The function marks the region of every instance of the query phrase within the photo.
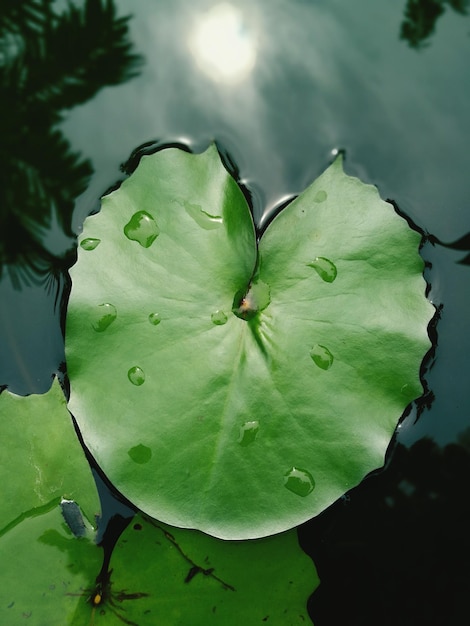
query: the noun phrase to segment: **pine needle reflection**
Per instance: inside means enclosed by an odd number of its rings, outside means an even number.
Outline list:
[[[74,151],[57,126],[63,120],[63,111],[86,101],[95,95],[103,86],[120,84],[137,75],[141,58],[134,53],[128,38],[128,17],[117,17],[113,0],[85,0],[79,4],[70,4],[60,13],[53,8],[53,3],[36,0],[25,0],[20,3],[13,1],[2,2],[0,6],[0,134],[2,138],[0,149],[0,277],[7,271],[15,288],[30,284],[56,284],[56,275],[72,264],[75,248],[71,222],[74,200],[85,188],[92,172],[91,162]],[[55,225],[62,234],[64,244],[62,252],[52,251],[47,240],[50,229]]]
[[[446,5],[461,15],[466,15],[468,10],[469,0],[408,0],[405,9],[404,19],[401,25],[400,38],[408,41],[410,47],[416,49],[421,49],[429,45],[429,40],[435,29],[437,20],[445,13]]]

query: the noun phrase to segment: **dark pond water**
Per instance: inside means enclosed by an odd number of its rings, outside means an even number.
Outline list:
[[[64,358],[60,308],[66,268],[73,262],[74,238],[87,214],[98,209],[100,196],[124,176],[119,169],[134,149],[147,142],[182,143],[199,152],[214,140],[236,165],[240,178],[251,193],[255,220],[261,227],[285,200],[300,192],[326,168],[337,149],[346,151],[345,171],[377,185],[383,198],[390,199],[431,238],[421,251],[428,264],[429,298],[441,310],[435,354],[424,375],[429,392],[425,402],[413,407],[396,435],[398,444],[385,471],[372,477],[321,516],[300,529],[301,542],[315,560],[323,583],[308,605],[315,624],[461,624],[470,582],[467,485],[470,474],[470,397],[468,393],[468,369],[470,302],[468,251],[470,247],[469,172],[470,23],[467,0],[354,0],[280,0],[222,3],[206,0],[115,1],[118,16],[130,14],[128,48],[119,47],[124,31],[111,37],[99,61],[81,72],[83,51],[99,38],[99,23],[61,41],[61,55],[24,59],[33,77],[28,93],[13,73],[2,72],[1,123],[2,135],[1,260],[4,264],[0,285],[0,384],[19,394],[45,392]],[[51,203],[56,207],[48,224]]]

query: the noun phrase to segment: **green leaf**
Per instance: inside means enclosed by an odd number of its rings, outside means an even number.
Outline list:
[[[18,396],[5,391],[0,395],[0,440],[2,444],[0,463],[0,474],[2,478],[2,501],[0,507],[0,535],[6,525],[11,524],[43,510],[58,504],[62,498],[77,501],[89,521],[93,521],[100,508],[94,481],[82,448],[79,442],[57,378],[48,393],[42,395]]]
[[[94,517],[100,510],[96,488],[89,466],[75,432],[59,383],[56,379],[47,394],[22,397],[4,391],[0,397],[0,438],[2,442],[0,473],[2,480],[2,500],[0,506],[0,561],[2,565],[2,584],[0,588],[0,622],[12,626],[23,624],[57,626],[70,623],[78,602],[83,600],[82,589],[92,584],[100,568],[103,554],[92,541]]]
[[[77,611],[91,615],[91,606],[86,601],[92,588],[102,560],[101,550],[87,537],[77,538],[66,525],[58,503],[53,502],[51,507],[35,511],[24,517],[0,536],[0,560],[2,564],[2,584],[0,588],[0,622],[9,626],[17,626],[27,624],[31,626],[62,626],[75,623],[73,617]],[[90,623],[89,619],[80,623],[86,625]]]
[[[291,528],[316,515],[383,462],[388,442],[406,405],[422,393],[419,375],[421,362],[430,345],[426,328],[435,310],[426,299],[419,236],[372,188],[344,174],[340,158],[269,226],[259,243],[259,259],[253,224],[246,201],[213,147],[197,156],[173,148],[143,158],[135,173],[103,201],[101,213],[86,220],[77,262],[71,272],[73,283],[67,319],[67,359],[72,388],[70,407],[95,458],[118,489],[147,514],[175,526],[198,529],[221,538],[240,539],[266,536]]]
[[[227,542],[193,531],[176,529],[139,516],[124,532],[115,549],[111,561],[112,581],[106,601],[95,613],[95,626],[119,625],[118,616],[124,617],[130,623],[145,626],[152,624],[204,626],[211,624],[233,626],[243,623],[249,626],[266,622],[275,626],[311,624],[306,608],[308,598],[319,583],[313,563],[299,546],[296,531],[290,531],[275,537],[243,542]],[[82,602],[77,608],[74,624],[86,624],[91,607]]]
[[[88,539],[76,539],[65,525],[59,507],[55,506],[50,510],[24,520],[0,538],[0,555],[3,573],[0,591],[0,621],[11,626],[23,625],[25,621],[32,626],[89,626],[114,626],[121,623],[148,626],[160,623],[170,626],[178,626],[183,623],[199,626],[223,624],[237,626],[241,621],[248,626],[261,623],[268,616],[270,624],[282,626],[286,624],[304,626],[311,623],[306,610],[308,597],[320,583],[312,561],[299,547],[296,532],[292,531],[261,540],[242,542],[225,542],[194,531],[174,529],[139,517],[125,530],[112,555],[110,585],[102,591],[99,604],[95,608],[89,598],[96,598],[95,578],[100,569],[101,551]]]

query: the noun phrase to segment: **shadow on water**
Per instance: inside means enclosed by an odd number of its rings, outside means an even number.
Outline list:
[[[429,438],[422,439],[409,448],[398,443],[385,470],[369,477],[347,496],[299,530],[301,545],[312,557],[317,567],[321,584],[309,601],[309,611],[316,626],[335,624],[401,626],[456,624],[467,611],[470,576],[467,559],[470,551],[470,536],[468,532],[470,501],[466,495],[470,463],[470,430],[465,430],[458,438],[458,442],[440,447]]]
[[[447,6],[462,15],[467,15],[468,8],[470,3],[469,0],[407,0],[405,11],[404,19],[401,25],[400,34],[400,38],[407,41],[410,47],[416,49],[421,49],[429,45],[429,40],[435,31],[437,21],[441,15],[443,15]]]
[[[81,7],[70,4],[59,14],[50,0],[25,0],[19,3],[15,0],[4,0],[0,6],[0,158],[2,165],[0,172],[0,278],[6,270],[16,290],[24,284],[47,284],[49,288],[57,285],[62,271],[72,264],[75,253],[75,238],[70,225],[75,198],[85,189],[93,170],[91,161],[75,151],[58,127],[64,111],[89,100],[103,87],[122,83],[137,75],[143,59],[134,52],[128,37],[128,17],[118,17],[112,0],[86,0]],[[51,250],[47,240],[54,227],[62,233],[63,245],[61,250]]]
[[[467,252],[467,254],[456,262],[462,265],[470,265],[470,233],[468,233],[457,240],[453,242],[446,243],[441,241],[436,237],[432,236],[432,235],[428,237],[429,241],[434,245],[437,244],[450,249],[454,250]]]

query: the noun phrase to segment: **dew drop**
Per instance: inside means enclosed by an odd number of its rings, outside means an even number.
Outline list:
[[[284,486],[289,490],[297,495],[304,497],[310,494],[315,489],[315,482],[311,474],[307,471],[293,466],[284,476]]]
[[[310,352],[310,356],[316,365],[320,368],[324,370],[328,370],[333,364],[334,358],[331,352],[324,346],[317,344],[312,348]]]
[[[319,190],[316,194],[314,198],[314,202],[320,203],[323,202],[327,199],[327,193],[323,190]]]
[[[144,464],[149,462],[152,456],[152,450],[148,447],[142,444],[137,444],[139,445],[133,447],[128,450],[128,455],[135,463],[140,464]]]
[[[160,231],[153,217],[145,211],[139,211],[134,214],[129,222],[124,226],[124,234],[129,240],[136,241],[144,248],[149,248],[158,236]]]
[[[258,433],[259,429],[259,422],[256,420],[245,422],[240,428],[238,442],[241,446],[245,447],[249,445],[254,442]]]
[[[212,230],[220,227],[223,222],[223,218],[219,215],[213,215],[204,210],[201,206],[197,204],[193,204],[185,200],[183,203],[185,209],[188,214],[198,225],[206,230]]]
[[[84,238],[80,243],[80,245],[84,250],[89,251],[93,250],[100,244],[101,240],[96,238]]]
[[[131,383],[136,386],[142,385],[145,381],[145,373],[139,366],[134,366],[128,370],[128,378]]]
[[[94,309],[93,314],[93,318],[92,325],[93,329],[97,332],[102,332],[106,330],[115,320],[117,316],[117,311],[113,304],[108,303],[104,303],[99,305]]]
[[[337,269],[335,265],[329,259],[322,257],[316,257],[313,261],[307,264],[309,267],[313,267],[317,273],[325,282],[332,283],[336,279],[337,275]]]
[[[155,326],[160,324],[161,320],[161,318],[160,314],[156,313],[150,313],[148,317],[150,324],[155,325]]]
[[[226,314],[222,311],[220,310],[215,311],[217,312],[212,313],[211,318],[212,323],[216,325],[224,325],[227,321],[228,319]]]

